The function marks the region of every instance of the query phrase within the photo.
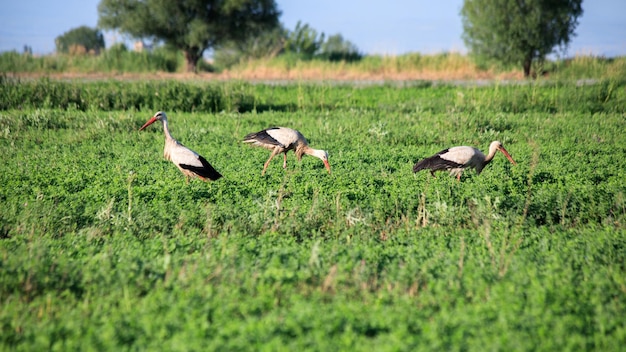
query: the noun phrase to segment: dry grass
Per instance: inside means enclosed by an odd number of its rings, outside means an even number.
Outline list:
[[[198,73],[168,72],[159,71],[145,72],[135,69],[135,73],[111,70],[95,64],[77,64],[71,60],[58,63],[52,62],[34,64],[23,58],[7,57],[3,74],[22,78],[85,79],[156,80],[166,79],[175,80],[234,80],[257,81],[357,81],[374,82],[423,80],[432,81],[475,81],[524,80],[522,71],[518,68],[504,69],[496,66],[480,67],[470,57],[457,53],[446,53],[427,55],[413,53],[399,56],[366,56],[358,62],[333,62],[317,60],[304,61],[288,56],[248,61],[234,66],[219,73],[202,72]],[[590,56],[577,56],[573,58],[548,63],[540,69],[545,69],[544,76],[566,79],[582,79],[597,78],[620,79],[626,76],[626,58],[622,57],[610,59]],[[108,63],[123,67],[129,66],[128,70],[133,70],[132,64]]]
[[[418,60],[404,57],[378,57],[358,63],[350,63],[340,62],[336,63],[309,61],[299,61],[293,64],[274,60],[261,60],[247,63],[222,72],[218,77],[226,79],[261,80],[307,80],[374,81],[436,80],[461,80],[522,79],[523,75],[521,71],[499,73],[492,70],[482,70],[464,56],[451,55],[443,59],[427,56],[417,56]]]
[[[260,60],[244,63],[218,73],[171,73],[163,72],[141,73],[109,73],[105,72],[91,73],[71,72],[49,73],[11,73],[12,77],[31,78],[48,77],[56,79],[117,79],[124,80],[155,79],[200,80],[293,81],[390,81],[435,80],[451,81],[458,80],[512,80],[523,79],[522,71],[497,72],[492,69],[485,70],[479,68],[466,57],[454,54],[443,56],[422,56],[418,55],[397,57],[375,57],[358,63],[307,61]]]
[[[227,71],[220,73],[169,73],[165,72],[145,73],[85,73],[73,72],[51,73],[11,73],[6,75],[10,77],[34,79],[44,77],[55,79],[91,79],[148,80],[152,79],[157,80],[165,79],[182,80],[229,80],[268,81],[275,80],[298,81],[302,80],[311,81],[399,81],[422,80],[441,80],[445,81],[464,80],[512,80],[523,79],[523,75],[517,72],[501,73],[484,72],[450,71],[418,70],[390,72],[360,72],[352,70],[323,70],[312,68],[293,70],[288,70],[266,67],[261,67],[255,70],[251,69]]]
[[[359,80],[372,81],[394,81],[417,80],[461,80],[522,79],[523,75],[517,72],[513,72],[497,74],[486,71],[471,71],[463,69],[455,70],[444,70],[440,71],[427,69],[421,70],[395,70],[374,72],[360,71],[347,69],[327,70],[316,68],[306,68],[291,70],[267,67],[260,67],[255,69],[246,68],[241,70],[226,71],[218,75],[217,78],[224,79],[263,80],[328,80],[351,81]]]

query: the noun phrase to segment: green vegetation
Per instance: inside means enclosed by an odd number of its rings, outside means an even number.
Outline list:
[[[108,74],[131,73],[182,72],[184,68],[184,58],[182,53],[177,54],[163,48],[156,49],[153,53],[128,51],[124,45],[117,45],[96,56],[88,55],[69,55],[61,54],[42,56],[37,57],[29,54],[20,54],[16,52],[8,52],[0,53],[0,71],[4,73],[30,73],[39,74],[72,73]],[[202,65],[201,68],[207,69],[209,65]]]
[[[481,60],[494,60],[508,65],[517,64],[523,67],[525,77],[530,77],[532,64],[542,63],[549,54],[555,53],[559,49],[564,52],[575,33],[579,18],[583,13],[582,0],[553,1],[533,0],[516,1],[502,0],[465,0],[461,12],[464,30],[463,38],[471,53]],[[542,73],[535,71],[534,75]]]
[[[153,38],[184,53],[187,72],[195,72],[197,63],[202,57],[205,50],[217,48],[229,42],[243,42],[256,34],[273,30],[279,27],[279,17],[280,13],[274,0],[207,0],[183,1],[101,0],[98,6],[98,26],[105,29],[118,30],[135,38]]]
[[[74,28],[59,36],[55,39],[55,43],[57,52],[62,53],[84,54],[89,53],[96,54],[105,48],[104,36],[103,36],[102,32],[97,29],[84,26],[79,26],[81,27]]]
[[[357,86],[332,83],[279,85],[158,81],[15,81],[5,77],[0,84],[0,143],[3,153],[0,175],[0,347],[9,350],[539,350],[621,350],[626,342],[626,137],[626,86],[623,80],[609,79],[586,85],[550,81],[517,85],[434,85],[427,82]],[[300,129],[314,147],[328,150],[333,173],[328,176],[318,159],[306,157],[299,163],[290,153],[287,171],[275,160],[264,177],[259,174],[269,152],[241,144],[242,136],[276,124]],[[469,171],[459,182],[445,174],[411,173],[413,162],[451,145],[474,145],[483,150],[497,138],[519,163],[515,167],[500,155],[478,176]],[[148,117],[161,108],[168,113],[172,135],[207,158],[225,177],[211,184],[196,180],[187,185],[177,168],[162,158],[163,132],[158,128],[137,132]]]
[[[331,35],[326,39],[325,33],[318,34],[316,30],[311,27],[307,24],[303,24],[299,21],[293,31],[286,31],[283,41],[283,52],[290,60],[305,60],[320,59],[324,61],[336,61],[351,62],[360,60],[363,56],[355,45],[349,41],[345,40],[340,34]]]

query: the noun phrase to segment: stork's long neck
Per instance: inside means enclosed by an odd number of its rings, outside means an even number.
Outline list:
[[[317,157],[318,156],[314,154],[319,151],[317,150],[312,148],[305,144],[298,146],[298,148],[296,148],[296,155],[299,157],[297,158],[301,158],[304,154]]]
[[[162,122],[165,136],[164,155],[165,160],[172,160],[171,157],[172,148],[176,145],[176,142],[171,135],[168,128],[168,123],[166,118],[162,118]]]
[[[167,140],[173,140],[173,138],[170,133],[168,127],[168,122],[166,118],[163,118],[162,121],[164,131],[166,139]]]
[[[483,165],[486,165],[490,163],[495,156],[496,153],[498,149],[494,146],[490,146],[488,154],[485,159]]]

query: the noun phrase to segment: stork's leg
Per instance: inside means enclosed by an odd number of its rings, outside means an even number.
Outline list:
[[[284,159],[283,168],[286,169],[287,167],[287,153],[284,153]]]
[[[460,182],[461,173],[460,171],[457,175],[457,182]]]
[[[262,175],[264,175],[266,171],[267,167],[268,167],[270,162],[277,153],[278,155],[278,149],[274,149],[274,150],[271,154],[269,158],[264,165],[263,172],[262,170]]]

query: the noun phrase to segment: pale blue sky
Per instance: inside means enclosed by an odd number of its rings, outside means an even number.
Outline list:
[[[403,54],[409,52],[432,53],[445,52],[466,52],[461,38],[462,26],[459,13],[463,0],[360,0],[276,0],[283,14],[279,20],[289,29],[293,29],[299,20],[320,32],[330,35],[339,33],[366,54]],[[29,45],[36,54],[45,54],[54,52],[54,38],[68,30],[83,25],[95,27],[98,19],[97,8],[98,0],[68,0],[60,1],[28,0],[14,1],[0,0],[0,51],[16,50],[21,52],[24,45]],[[583,4],[584,13],[576,30],[577,35],[571,42],[567,55],[586,54],[609,56],[626,56],[626,0],[585,0]],[[107,45],[117,39],[107,33],[106,37]]]

